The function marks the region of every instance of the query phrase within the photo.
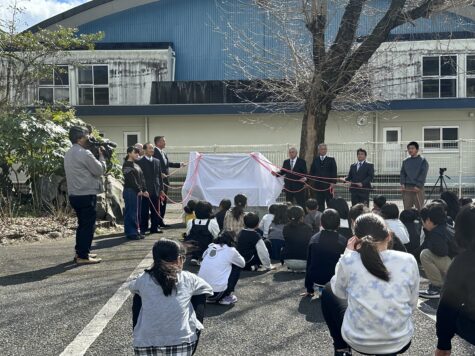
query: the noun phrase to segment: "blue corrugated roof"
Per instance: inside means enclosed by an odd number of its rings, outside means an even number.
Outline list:
[[[130,42],[172,42],[176,53],[176,80],[226,80],[243,78],[229,68],[232,55],[243,55],[234,45],[236,34],[229,30],[227,23],[231,24],[240,29],[245,29],[257,39],[263,48],[280,47],[285,53],[285,47],[275,41],[272,36],[265,34],[267,28],[263,23],[269,24],[270,18],[251,7],[242,7],[242,1],[227,1],[225,6],[229,13],[217,6],[220,0],[162,0],[127,10],[79,26],[80,33],[106,32],[103,42],[113,43]],[[432,16],[430,19],[420,19],[410,24],[406,24],[395,29],[392,34],[418,35],[443,33],[454,32],[475,33],[475,25],[472,21],[453,14],[445,13]],[[368,8],[359,25],[358,35],[363,36],[372,29],[388,5],[388,0],[375,0],[370,2]],[[330,13],[327,39],[331,40],[335,36],[344,8],[330,5]],[[303,37],[307,34],[301,23],[296,25],[302,27]],[[273,73],[266,73],[265,77],[273,77]]]

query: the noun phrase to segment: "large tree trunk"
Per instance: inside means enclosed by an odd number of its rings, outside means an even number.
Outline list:
[[[325,142],[325,134],[326,122],[329,115],[329,111],[327,105],[317,104],[322,101],[309,98],[304,107],[304,114],[302,122],[300,148],[300,152],[299,156],[307,161],[307,166],[309,170],[318,150],[318,144]]]

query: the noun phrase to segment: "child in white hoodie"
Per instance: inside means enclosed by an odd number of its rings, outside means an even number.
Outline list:
[[[203,258],[198,275],[212,286],[214,294],[207,298],[207,302],[216,302],[223,305],[233,304],[237,302],[237,298],[234,294],[234,289],[239,279],[241,270],[245,265],[245,260],[235,248],[235,242],[234,233],[227,231],[218,236],[214,243],[211,243],[203,254]]]

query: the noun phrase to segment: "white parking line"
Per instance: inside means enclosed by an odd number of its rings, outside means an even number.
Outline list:
[[[127,279],[94,317],[65,349],[60,355],[61,356],[71,355],[78,356],[84,355],[88,349],[103,331],[109,322],[120,309],[129,296],[130,292],[127,287],[129,281],[134,278],[146,268],[150,266],[153,261],[152,252],[150,252],[138,265]]]

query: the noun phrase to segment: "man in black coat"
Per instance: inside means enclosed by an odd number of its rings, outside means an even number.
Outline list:
[[[151,217],[151,222],[150,233],[162,233],[160,227],[160,223],[162,220],[157,214],[160,210],[160,203],[161,197],[164,187],[163,185],[161,165],[159,160],[153,157],[154,151],[154,146],[150,143],[146,143],[143,147],[145,156],[136,162],[141,168],[143,172],[146,184],[146,187],[149,194],[149,199],[142,197],[140,225],[140,231],[141,235],[145,235],[145,233],[148,229],[148,225],[149,217]]]
[[[307,168],[305,160],[297,157],[297,150],[295,147],[291,147],[288,152],[289,159],[284,160],[282,168],[279,172],[273,172],[274,175],[279,176],[284,176],[284,185],[286,197],[286,201],[293,203],[295,202],[303,208],[305,208],[306,196],[306,188],[304,190],[306,178],[300,174],[307,174]],[[294,173],[299,173],[299,175]]]
[[[350,189],[352,206],[361,203],[362,203],[369,207],[369,199],[370,189],[372,188],[371,183],[374,178],[374,165],[366,161],[367,151],[360,147],[357,151],[357,161],[351,165],[348,175],[344,180],[347,183],[351,183]]]
[[[325,210],[325,203],[328,203],[333,197],[333,193],[329,190],[333,190],[337,176],[337,167],[335,159],[327,156],[327,145],[323,143],[318,145],[318,155],[312,164],[310,174],[315,177],[316,180],[314,184],[315,189],[317,189],[316,194],[316,199],[318,203],[318,210],[322,212]]]
[[[164,187],[164,193],[167,194],[168,192],[169,181],[168,177],[169,173],[169,168],[179,168],[184,166],[184,163],[178,163],[170,162],[167,155],[164,150],[166,146],[166,141],[164,136],[156,136],[154,139],[154,144],[155,144],[153,156],[159,160],[161,165],[163,178]],[[164,196],[162,202],[160,206],[160,217],[161,215],[160,226],[165,228],[164,218],[166,211],[167,200]]]

